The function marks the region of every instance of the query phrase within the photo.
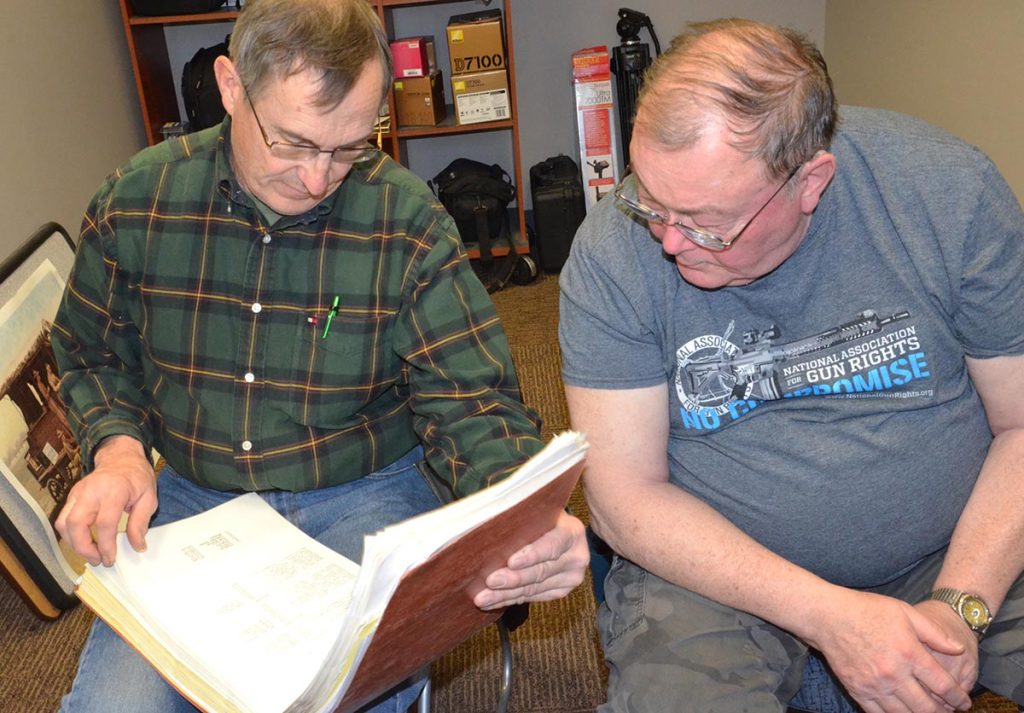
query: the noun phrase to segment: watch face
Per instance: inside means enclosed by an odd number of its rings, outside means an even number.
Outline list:
[[[973,628],[978,629],[982,629],[987,626],[990,620],[990,613],[985,603],[976,597],[968,595],[961,600],[961,613],[966,622]]]

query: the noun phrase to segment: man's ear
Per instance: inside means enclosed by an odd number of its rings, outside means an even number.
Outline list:
[[[228,115],[234,116],[235,110],[239,108],[245,100],[245,90],[237,71],[230,59],[226,56],[220,55],[215,59],[213,67],[218,87],[224,108]]]
[[[809,215],[814,212],[825,190],[835,175],[836,167],[836,160],[834,155],[825,151],[819,151],[813,158],[808,161],[802,170],[800,175],[799,194],[802,212]]]

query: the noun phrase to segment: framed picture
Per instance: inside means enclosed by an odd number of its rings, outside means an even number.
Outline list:
[[[81,475],[81,460],[58,389],[59,379],[50,343],[50,331],[74,257],[74,244],[62,226],[50,222],[39,229],[0,266],[0,342],[5,346],[0,352],[0,564],[6,576],[39,615],[52,619],[77,602],[73,583],[81,569],[81,561],[59,541],[52,526],[72,485]]]

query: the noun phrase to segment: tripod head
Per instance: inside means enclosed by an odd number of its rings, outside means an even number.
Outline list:
[[[618,13],[618,19],[616,29],[622,43],[627,45],[640,43],[639,33],[644,27],[648,29],[655,47],[655,55],[661,54],[661,48],[649,16],[641,12],[626,8],[619,8]]]

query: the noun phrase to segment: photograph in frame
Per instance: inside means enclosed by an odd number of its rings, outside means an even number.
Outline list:
[[[59,375],[50,345],[50,332],[74,255],[73,246],[66,232],[56,224],[46,224],[0,267],[0,355],[0,535],[3,547],[5,573],[37,613],[50,617],[75,604],[74,583],[83,564],[57,537],[52,525],[66,499],[68,490],[81,474],[81,459],[59,392]]]

